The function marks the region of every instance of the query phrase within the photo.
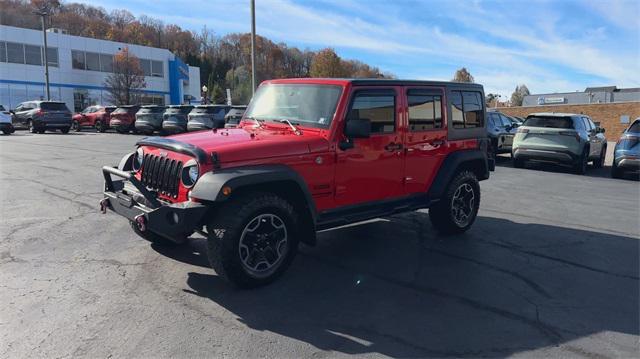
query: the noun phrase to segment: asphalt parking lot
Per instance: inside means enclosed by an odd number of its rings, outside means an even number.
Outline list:
[[[203,238],[193,237],[185,247],[169,249],[152,245],[136,236],[122,217],[98,214],[102,186],[101,165],[114,164],[131,148],[139,136],[89,133],[33,135],[21,130],[10,136],[0,136],[0,304],[0,357],[269,357],[332,357],[350,355],[405,357],[551,356],[558,357],[638,357],[640,336],[639,321],[640,185],[636,181],[610,179],[608,167],[579,176],[559,168],[513,169],[504,157],[490,180],[482,182],[481,210],[474,226],[467,234],[446,239],[436,235],[425,212],[403,214],[362,225],[320,233],[317,248],[304,247],[284,277],[268,287],[247,291],[233,289],[219,279],[207,264]]]

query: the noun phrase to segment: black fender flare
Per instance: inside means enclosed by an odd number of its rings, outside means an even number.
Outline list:
[[[438,171],[437,175],[432,184],[428,193],[428,197],[434,199],[440,199],[445,192],[448,185],[456,174],[459,168],[464,166],[467,163],[472,163],[481,162],[482,164],[479,173],[478,180],[483,180],[489,178],[489,166],[486,152],[479,149],[472,149],[470,150],[457,151],[449,154],[444,160]]]

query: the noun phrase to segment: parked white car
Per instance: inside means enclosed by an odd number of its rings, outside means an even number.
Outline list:
[[[12,114],[1,105],[0,106],[0,130],[5,134],[10,134],[14,132],[15,132],[15,130],[12,123]]]

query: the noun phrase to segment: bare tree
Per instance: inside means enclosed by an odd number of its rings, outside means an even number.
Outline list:
[[[114,56],[113,65],[113,72],[106,77],[104,85],[109,93],[111,102],[117,105],[121,105],[138,104],[140,100],[141,94],[140,90],[146,87],[143,71],[138,58],[130,53],[127,47],[126,47]]]
[[[453,81],[458,82],[474,83],[474,78],[470,73],[465,67],[462,68],[457,70],[454,75],[453,80]]]

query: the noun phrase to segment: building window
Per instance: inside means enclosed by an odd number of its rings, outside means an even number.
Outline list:
[[[71,55],[72,53],[72,65],[73,69],[80,69],[82,70],[86,69],[85,52],[81,51],[72,50]]]
[[[151,76],[151,64],[150,60],[144,59],[140,59],[139,62],[144,74],[144,76]]]
[[[484,126],[483,109],[483,101],[480,92],[470,91],[451,91],[451,105],[453,127],[458,129],[467,128],[475,128]]]
[[[6,48],[6,43],[2,41],[0,41],[0,62],[5,62],[7,61]]]
[[[25,63],[28,64],[33,65],[37,65],[41,66],[43,64],[42,59],[42,48],[38,46],[29,45],[25,45],[24,47],[25,55]]]
[[[113,70],[113,56],[111,55],[104,54],[100,54],[100,70],[104,72],[112,72]]]
[[[49,47],[47,49],[47,61],[49,66],[57,67],[59,66],[58,53],[58,49]],[[43,62],[44,64],[44,60],[43,58]]]
[[[90,52],[86,52],[85,55],[86,65],[86,69],[92,71],[100,71],[100,58],[99,54]]]
[[[24,50],[24,45],[16,43],[6,42],[7,54],[7,59],[9,63],[14,63],[23,64],[25,63]]]
[[[357,92],[349,113],[348,119],[369,119],[371,122],[371,134],[382,133],[393,133],[395,130],[395,95],[393,90],[384,91],[365,91]]]
[[[160,61],[151,61],[151,76],[158,77],[163,77],[163,63]]]
[[[441,104],[441,96],[418,90],[411,90],[408,92],[409,110],[409,125],[410,131],[421,131],[440,128],[442,127]]]

